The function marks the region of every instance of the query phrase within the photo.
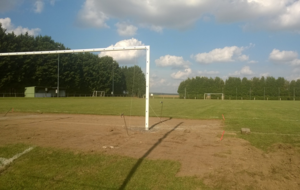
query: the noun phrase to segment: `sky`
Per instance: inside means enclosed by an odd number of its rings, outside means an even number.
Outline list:
[[[213,77],[219,77],[225,80],[229,77],[249,78],[266,76],[283,77],[288,80],[296,80],[300,78],[300,0],[294,0],[162,0],[43,0],[0,0],[0,22],[7,32],[13,32],[17,35],[27,33],[34,36],[51,36],[54,41],[62,43],[68,48],[73,49],[119,47],[148,45],[151,49],[150,56],[150,92],[171,93],[176,93],[180,82],[197,76]],[[99,56],[111,55],[121,66],[128,66],[139,65],[145,73],[146,58],[145,50],[129,52],[98,52]]]

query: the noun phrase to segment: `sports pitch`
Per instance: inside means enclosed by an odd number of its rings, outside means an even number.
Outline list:
[[[55,188],[62,189],[200,189],[300,189],[300,172],[300,101],[241,101],[162,99],[150,99],[150,131],[144,131],[144,122],[145,100],[134,98],[53,98],[43,99],[3,98],[0,102],[0,138],[0,157],[9,158],[31,146],[36,147],[30,152],[25,154],[3,169],[0,174],[0,183],[4,189],[35,188],[51,189]],[[251,135],[240,135],[240,128],[250,128]],[[125,119],[120,114],[125,114]]]

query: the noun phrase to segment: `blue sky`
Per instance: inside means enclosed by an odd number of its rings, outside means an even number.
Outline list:
[[[95,48],[102,48],[112,46],[126,46],[147,45],[151,46],[150,87],[150,92],[176,93],[179,83],[189,77],[201,76],[214,77],[218,76],[225,80],[230,76],[251,78],[265,76],[284,77],[288,80],[296,80],[300,78],[300,0],[221,0],[217,1],[207,0],[107,0],[10,0],[8,1],[0,1],[0,21],[8,33],[13,31],[17,35],[27,32],[31,35],[46,35],[72,49]],[[145,52],[139,51],[137,52],[99,53],[99,56],[109,55],[114,57],[119,62],[120,66],[137,64],[145,71]]]

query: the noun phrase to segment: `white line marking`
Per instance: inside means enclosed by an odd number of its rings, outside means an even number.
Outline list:
[[[25,154],[32,150],[34,148],[32,147],[31,147],[27,149],[22,152],[15,155],[11,158],[8,159],[4,158],[0,158],[0,162],[3,164],[0,165],[0,169],[4,168],[5,166],[11,163],[18,158],[24,154]]]

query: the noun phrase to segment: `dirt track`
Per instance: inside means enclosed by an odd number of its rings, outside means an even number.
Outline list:
[[[47,147],[66,148],[74,151],[95,152],[104,152],[108,154],[118,154],[137,158],[158,159],[167,159],[179,161],[182,166],[177,176],[197,176],[202,179],[207,185],[227,189],[300,189],[300,151],[288,145],[277,144],[272,147],[272,152],[266,153],[252,146],[246,141],[238,138],[225,136],[221,142],[220,137],[224,129],[222,121],[216,120],[190,120],[166,118],[150,118],[150,124],[151,128],[148,132],[144,130],[144,118],[140,117],[126,117],[129,136],[127,134],[123,118],[116,116],[75,115],[61,114],[30,114],[10,113],[5,117],[0,117],[0,145],[22,142],[35,145]]]

